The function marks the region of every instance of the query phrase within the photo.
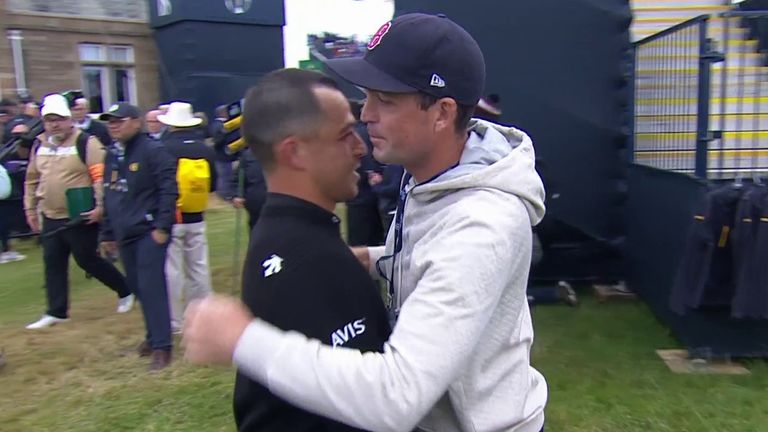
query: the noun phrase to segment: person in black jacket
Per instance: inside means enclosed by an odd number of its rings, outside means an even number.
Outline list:
[[[147,332],[145,341],[139,346],[139,356],[151,356],[150,372],[167,367],[171,360],[172,347],[169,309],[165,273],[166,250],[175,215],[177,196],[175,161],[162,144],[149,139],[141,130],[142,124],[138,108],[126,103],[117,103],[101,116],[101,120],[106,121],[113,143],[108,150],[105,162],[104,181],[104,213],[102,227],[102,248],[113,256],[119,248],[130,290],[139,298],[142,308]]]
[[[178,164],[177,179],[180,197],[176,223],[172,229],[166,264],[166,273],[171,313],[171,328],[176,333],[180,332],[183,324],[183,314],[189,302],[212,294],[204,213],[209,193],[216,189],[217,177],[214,151],[204,143],[204,129],[200,127],[202,120],[194,116],[191,104],[183,102],[171,102],[167,114],[158,115],[158,120],[170,129],[162,141]],[[197,188],[196,179],[189,179],[189,187],[184,187],[187,182],[184,176],[194,176],[198,173],[182,169],[180,164],[184,161],[205,161],[209,174],[208,185],[199,184],[199,191],[192,190]],[[187,208],[184,203],[188,200],[194,200],[193,195],[198,199]]]
[[[368,173],[368,180],[374,193],[377,198],[378,209],[383,230],[383,236],[385,239],[394,218],[398,202],[401,182],[404,174],[404,168],[400,165],[387,164],[382,166],[381,172],[372,172]]]
[[[361,163],[357,170],[358,177],[358,194],[346,203],[347,216],[346,220],[347,228],[347,241],[350,246],[377,246],[384,243],[386,232],[379,213],[378,198],[369,181],[371,174],[382,172],[382,166],[373,158],[372,153],[373,148],[364,123],[358,122],[355,130],[367,146],[367,154],[361,159]],[[351,101],[353,112],[357,111],[355,118],[359,118],[359,102]]]
[[[0,99],[0,146],[6,142],[11,138],[11,134],[10,129],[6,131],[6,127],[8,123],[16,114],[16,103],[7,99]]]
[[[267,202],[253,231],[244,270],[242,299],[252,313],[282,329],[297,331],[331,346],[356,348],[362,351],[381,351],[390,331],[387,315],[377,287],[340,236],[339,219],[333,212],[336,204],[355,196],[357,179],[355,171],[366,148],[354,130],[355,122],[345,98],[332,80],[317,72],[285,68],[267,75],[247,93],[241,130],[256,158],[263,166],[268,188]],[[278,432],[327,431],[350,431],[356,429],[300,409],[273,394],[265,387],[239,372],[236,379],[234,398],[235,420],[240,431]]]
[[[264,177],[263,168],[261,164],[251,151],[243,151],[240,156],[240,160],[237,168],[231,181],[231,190],[235,191],[232,203],[235,208],[245,208],[248,213],[249,234],[251,233],[259,218],[262,208],[266,202],[267,190],[266,181]],[[243,178],[241,188],[240,181],[241,174]]]
[[[76,127],[92,136],[96,136],[102,145],[106,147],[106,146],[110,145],[112,140],[106,126],[101,122],[92,119],[87,115],[89,111],[89,107],[87,99],[83,98],[77,98],[73,107],[71,107],[72,119]]]
[[[232,166],[234,161],[238,160],[239,154],[232,154],[228,152],[227,145],[240,138],[239,129],[229,132],[225,130],[224,125],[228,118],[226,105],[221,105],[216,108],[216,116],[210,127],[210,134],[214,143],[214,149],[217,156],[216,168],[219,175],[218,180],[217,194],[223,199],[228,201],[234,198],[237,191],[237,183],[236,176],[233,172]]]
[[[3,132],[4,140],[7,140],[11,135],[11,129],[18,124],[28,124],[32,119],[40,117],[39,108],[38,104],[29,97],[22,99],[14,110],[9,106],[5,106],[9,117],[5,123]]]

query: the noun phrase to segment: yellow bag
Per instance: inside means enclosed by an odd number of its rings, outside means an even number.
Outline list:
[[[197,213],[205,211],[207,208],[210,191],[210,184],[211,178],[210,167],[206,159],[193,159],[181,158],[178,160],[177,173],[177,181],[179,193],[177,204],[178,209],[183,213]]]

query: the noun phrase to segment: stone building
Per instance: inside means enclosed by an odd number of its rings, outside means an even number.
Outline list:
[[[45,94],[72,89],[83,89],[91,104],[91,111],[95,113],[105,110],[116,101],[128,101],[146,109],[158,104],[159,94],[159,68],[157,51],[148,22],[148,3],[144,0],[0,0],[0,28],[5,37],[0,42],[0,96],[13,98],[29,94],[39,101]]]

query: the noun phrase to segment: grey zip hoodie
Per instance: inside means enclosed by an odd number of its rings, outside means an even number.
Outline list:
[[[395,276],[394,308],[399,312],[398,321],[383,353],[362,353],[347,349],[324,346],[297,333],[285,333],[257,319],[246,330],[237,345],[234,358],[241,371],[268,386],[271,391],[298,406],[357,427],[375,431],[409,431],[418,426],[423,431],[447,432],[460,431],[489,432],[493,431],[538,432],[543,425],[547,391],[544,377],[530,366],[530,349],[534,335],[525,294],[532,249],[531,227],[544,217],[544,188],[534,168],[534,152],[530,138],[521,131],[474,119],[459,165],[424,184],[408,183],[403,219],[403,248],[394,258],[381,261],[384,272]],[[394,230],[390,230],[385,248],[370,248],[371,264],[394,251]]]

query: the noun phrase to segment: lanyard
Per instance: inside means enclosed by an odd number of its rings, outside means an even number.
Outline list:
[[[402,250],[403,246],[404,218],[404,214],[408,193],[406,187],[410,182],[412,175],[406,172],[402,179],[394,223],[394,249],[391,255],[383,256],[377,263],[377,268],[384,259],[391,259],[392,261],[389,277],[385,277],[388,283],[388,305],[391,313],[396,314],[396,310],[400,305],[394,305],[396,288],[394,279],[396,262],[396,257]],[[459,161],[457,163],[436,174],[428,180],[415,186],[411,189],[431,182],[459,165]],[[385,276],[379,267],[380,275]],[[393,320],[397,318],[394,315]]]

